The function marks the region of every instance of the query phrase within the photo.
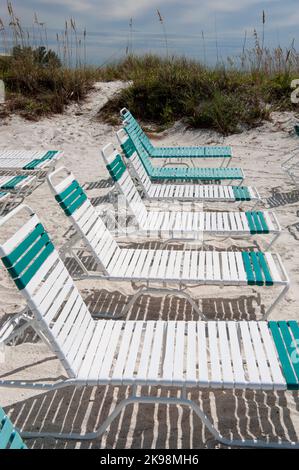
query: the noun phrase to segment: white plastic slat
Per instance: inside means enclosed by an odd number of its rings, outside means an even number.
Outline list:
[[[103,383],[107,383],[110,379],[112,366],[115,359],[116,348],[117,348],[119,341],[123,324],[121,321],[114,321],[113,324],[113,330],[111,334],[109,342],[108,347],[104,356],[102,366],[99,372],[98,379],[99,384]]]
[[[152,344],[154,336],[154,332],[155,322],[153,321],[146,321],[146,330],[144,335],[143,344],[139,365],[137,373],[136,379],[140,383],[147,383],[148,370],[151,356],[152,348]]]
[[[163,364],[163,383],[169,383],[169,385],[172,385],[173,374],[174,370],[174,356],[175,346],[176,322],[170,320],[167,324],[167,332],[165,350],[165,354]]]
[[[207,322],[208,329],[209,349],[209,353],[211,368],[211,375],[210,386],[217,388],[222,386],[222,378],[220,361],[219,354],[217,338],[217,323],[214,321]]]
[[[96,323],[96,327],[88,348],[88,352],[82,362],[78,374],[80,378],[86,378],[87,382],[91,381],[90,370],[92,369],[93,365],[97,360],[97,351],[99,347],[102,333],[104,330],[106,322],[104,321],[100,321]]]
[[[245,271],[244,266],[242,255],[240,252],[236,252],[235,255],[236,262],[238,274],[239,280],[244,283],[247,284],[247,276]]]
[[[229,264],[231,277],[231,281],[235,282],[239,282],[239,277],[237,269],[236,259],[235,252],[228,252]]]
[[[235,387],[240,388],[244,388],[247,383],[244,372],[242,356],[239,340],[238,329],[238,323],[231,321],[227,322],[227,326],[229,334],[229,343],[231,354],[233,368],[234,376]]]
[[[252,339],[256,357],[257,359],[257,363],[261,379],[261,382],[263,389],[273,389],[273,383],[267,362],[267,359],[263,347],[257,323],[252,321],[248,323],[250,332]]]
[[[268,324],[269,323],[261,321],[259,324],[259,328],[264,347],[267,355],[268,362],[270,367],[273,380],[275,384],[275,388],[279,388],[284,389],[286,388],[286,383],[281,371],[278,360],[277,355],[276,349],[272,337],[270,336]]]
[[[154,384],[159,381],[160,363],[162,356],[162,347],[164,336],[165,327],[165,323],[160,321],[161,322],[156,322],[155,328],[155,332],[153,344],[153,349],[152,349],[150,361],[148,373],[148,384]]]
[[[175,344],[174,361],[173,384],[179,386],[184,380],[184,368],[185,346],[185,322],[177,322],[176,329]]]
[[[1,256],[4,256],[10,254],[13,249],[21,243],[34,229],[36,225],[40,222],[37,216],[34,214],[22,227],[22,228],[12,235],[9,240],[8,240],[2,244],[1,249]]]
[[[199,252],[198,271],[198,280],[204,282],[206,278],[206,252],[202,251]]]
[[[257,366],[250,333],[249,334],[248,324],[244,322],[239,322],[241,332],[242,340],[246,362],[247,371],[249,379],[248,382],[248,387],[255,389],[256,388],[260,388],[260,378]]]
[[[282,280],[278,270],[272,254],[268,252],[266,252],[265,255],[268,265],[270,269],[271,276],[273,281],[278,283],[282,282]]]
[[[222,279],[224,282],[228,282],[231,280],[231,276],[229,268],[228,255],[228,253],[226,252],[221,252],[220,255],[221,259],[222,273]]]
[[[98,382],[99,372],[104,359],[103,350],[103,346],[106,344],[107,347],[107,336],[109,340],[109,331],[111,332],[113,326],[113,322],[105,321],[101,321],[96,323],[96,328],[93,336],[88,350],[88,354],[83,361],[83,363],[80,369],[80,374],[84,375],[83,372],[88,373],[88,380],[96,383]],[[87,364],[89,360],[90,364]]]
[[[219,341],[220,359],[222,367],[222,381],[224,387],[233,388],[234,384],[234,379],[231,360],[230,353],[229,344],[227,334],[227,325],[225,321],[220,321],[217,323],[219,336]]]
[[[131,342],[130,349],[128,356],[126,365],[123,376],[123,384],[129,384],[133,382],[134,376],[135,366],[136,368],[137,357],[140,347],[140,341],[142,333],[143,326],[143,322],[136,322],[134,331]]]
[[[123,378],[123,374],[127,359],[128,352],[130,347],[132,335],[133,334],[134,322],[132,321],[125,322],[125,326],[118,355],[112,376],[112,382],[122,383]]]
[[[197,339],[196,322],[191,321],[186,323],[185,327],[187,327],[187,344],[186,367],[186,386],[195,386],[197,383],[197,359],[198,361],[197,352]]]
[[[207,350],[206,335],[205,331],[206,327],[206,323],[201,321],[197,322],[197,328],[198,334],[197,338],[198,346],[198,366],[199,370],[198,373],[198,377],[199,385],[205,387],[209,387],[209,375],[207,355]]]

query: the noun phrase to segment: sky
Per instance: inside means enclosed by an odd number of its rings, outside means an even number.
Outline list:
[[[254,42],[253,33],[255,28],[262,38],[262,16],[265,11],[265,45],[272,47],[278,46],[288,47],[294,38],[298,50],[299,0],[146,0],[12,0],[17,17],[21,20],[22,26],[31,32],[35,12],[39,21],[45,23],[47,29],[48,41],[51,46],[56,47],[56,34],[64,30],[65,21],[74,18],[77,30],[83,32],[86,27],[87,61],[99,65],[120,59],[128,50],[134,53],[152,52],[160,54],[183,55],[213,64],[218,60],[225,61],[228,56],[236,57],[241,53],[246,35],[246,46],[252,46]],[[7,25],[7,14],[6,1],[2,0],[0,8],[0,17]],[[163,26],[159,20],[157,10],[159,10],[163,18]],[[132,17],[132,27],[129,26]]]

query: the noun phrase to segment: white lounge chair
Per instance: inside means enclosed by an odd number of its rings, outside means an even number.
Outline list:
[[[274,211],[248,211],[244,212],[236,211],[225,212],[197,211],[189,211],[183,210],[180,206],[179,210],[164,211],[150,208],[148,209],[143,202],[123,161],[115,148],[112,144],[107,144],[102,150],[102,154],[108,170],[118,189],[118,192],[124,196],[129,206],[131,212],[134,216],[138,226],[136,235],[152,234],[159,233],[160,236],[165,236],[170,239],[201,239],[206,235],[225,237],[239,238],[250,237],[259,234],[263,235],[270,234],[272,239],[267,246],[267,250],[276,241],[281,232],[281,228]]]
[[[89,271],[78,256],[76,247],[77,239],[67,244],[67,249],[70,254],[75,257],[84,272],[80,278],[94,278],[133,282],[141,281],[147,285],[140,288],[132,298],[125,311],[127,312],[137,297],[147,292],[156,292],[170,295],[177,294],[186,297],[198,314],[203,315],[198,306],[186,291],[186,286],[211,284],[222,286],[227,285],[244,287],[250,285],[279,286],[283,289],[264,313],[265,319],[289,288],[289,281],[279,255],[267,252],[225,252],[194,250],[161,250],[124,248],[120,247],[111,233],[104,224],[100,215],[92,205],[84,191],[71,173],[65,177],[66,169],[60,168],[48,175],[48,181],[57,201],[74,226],[79,237],[83,241],[85,246],[91,253],[100,272]],[[170,287],[151,287],[154,285],[166,285]]]
[[[145,168],[136,152],[132,152],[130,156],[126,155],[129,168],[132,173],[137,179],[143,191],[145,198],[149,200],[170,201],[174,199],[181,201],[194,201],[231,202],[253,201],[258,204],[262,201],[258,191],[255,187],[222,185],[216,184],[207,184],[181,183],[177,184],[167,183],[153,183],[145,169]],[[127,133],[122,129],[117,132],[118,141],[122,147],[128,139]]]
[[[23,202],[26,196],[36,189],[41,182],[35,174],[20,174],[14,170],[0,170],[0,216],[2,216],[17,205]]]
[[[13,170],[23,170],[34,171],[43,170],[46,168],[54,169],[52,168],[63,155],[62,151],[47,150],[49,151],[42,150],[38,151],[10,150],[0,150],[0,169]]]
[[[74,433],[22,432],[24,438],[48,437],[79,440],[96,438],[105,432],[111,423],[128,404],[146,403],[189,406],[218,441],[225,445],[234,446],[277,447],[299,447],[297,442],[269,442],[265,440],[237,440],[223,437],[201,409],[199,404],[187,398],[188,387],[211,389],[298,390],[299,369],[291,360],[294,351],[298,353],[298,341],[293,350],[289,349],[289,339],[299,339],[298,322],[276,322],[190,321],[95,321],[91,316],[79,292],[37,216],[26,206],[19,206],[0,222],[0,228],[19,219],[20,211],[27,210],[29,220],[0,245],[0,257],[25,300],[32,315],[31,325],[60,361],[65,370],[66,378],[60,378],[54,383],[31,382],[27,380],[0,379],[0,387],[53,391],[67,387],[104,386],[132,386],[131,395],[117,405],[108,417],[95,432],[84,434]],[[169,389],[176,387],[182,388],[180,397],[156,396],[141,394],[141,386],[152,386]]]
[[[0,150],[0,215],[4,214],[23,201],[25,197],[35,190],[39,185],[43,183],[48,172],[53,170],[59,159],[63,156],[63,152],[59,151],[40,151]]]

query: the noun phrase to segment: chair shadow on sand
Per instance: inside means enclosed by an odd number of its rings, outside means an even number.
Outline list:
[[[135,404],[127,407],[110,426],[104,435],[95,440],[83,441],[63,441],[50,438],[31,439],[26,442],[29,447],[36,448],[170,448],[210,448],[221,447],[193,412],[181,406]],[[298,394],[279,392],[219,390],[201,390],[195,389],[188,389],[187,395],[202,407],[204,411],[224,436],[236,439],[264,438],[288,440],[298,440],[290,411],[299,412]],[[27,431],[42,430],[46,432],[93,432],[113,410],[117,403],[130,394],[130,387],[116,387],[104,386],[99,388],[88,387],[77,389],[71,387],[53,392],[44,393],[5,408],[16,426]],[[174,297],[151,297],[145,294],[133,307],[129,315],[131,320],[158,320],[196,320],[197,316],[185,299]],[[262,307],[260,297],[256,295],[242,295],[235,299],[209,298],[203,300],[203,310],[210,319],[256,319]],[[81,291],[91,312],[101,312],[119,313],[129,298],[117,291],[86,289]],[[174,388],[168,390],[151,387],[151,395],[166,396],[179,396],[181,390]],[[49,352],[48,361],[54,360],[53,354]],[[144,394],[149,387],[143,387]]]
[[[276,207],[283,206],[290,204],[298,203],[299,201],[299,190],[295,189],[287,192],[281,192],[279,187],[277,188],[272,188],[271,192],[271,196],[266,199],[266,202],[269,209],[272,209]]]
[[[90,182],[86,182],[83,186],[83,187],[86,191],[90,190],[99,189],[105,189],[110,188],[115,185],[111,177],[106,179],[103,179],[95,181]]]

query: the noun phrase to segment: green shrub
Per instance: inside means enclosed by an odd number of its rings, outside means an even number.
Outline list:
[[[292,79],[296,76],[295,71],[285,70],[270,73],[266,67],[258,69],[254,67],[250,70],[203,67],[200,63],[182,58],[165,59],[155,56],[147,55],[143,57],[131,56],[117,64],[108,67],[100,71],[102,79],[116,77],[131,80],[131,84],[110,100],[99,113],[99,118],[114,124],[120,122],[118,114],[121,107],[126,107],[139,119],[145,123],[150,122],[155,124],[160,128],[164,128],[172,124],[176,119],[183,119],[193,127],[212,128],[223,134],[238,132],[245,128],[250,128],[260,125],[265,119],[269,119],[271,109],[295,109],[290,99],[291,90],[290,85]]]

